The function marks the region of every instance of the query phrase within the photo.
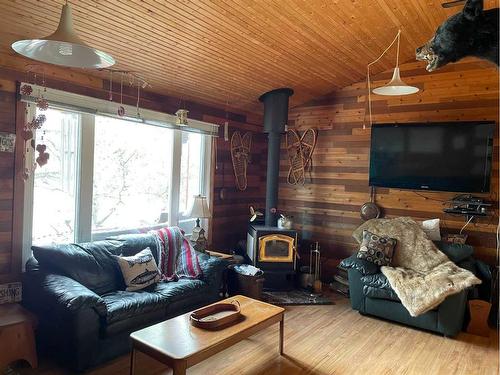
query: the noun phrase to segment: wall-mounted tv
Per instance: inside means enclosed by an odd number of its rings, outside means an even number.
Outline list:
[[[369,182],[370,186],[420,190],[460,192],[488,192],[490,188],[490,182],[495,122],[454,122],[452,123],[417,123],[395,124],[373,124],[371,132],[371,145]]]

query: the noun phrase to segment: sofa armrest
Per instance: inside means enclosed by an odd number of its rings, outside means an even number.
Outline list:
[[[463,326],[467,303],[467,290],[465,290],[447,297],[438,307],[438,314],[437,329],[447,337],[454,337],[461,331]]]
[[[23,289],[25,289],[28,304],[40,304],[72,312],[87,308],[93,309],[101,316],[106,316],[107,309],[103,299],[98,295],[80,283],[66,276],[57,274],[36,271],[25,273]]]
[[[40,351],[49,353],[58,357],[62,363],[74,370],[81,371],[92,365],[96,360],[96,351],[98,347],[101,324],[107,312],[106,306],[103,299],[78,282],[63,275],[43,272],[35,267],[27,267],[28,271],[23,274],[23,306],[37,315],[38,325],[36,333]]]
[[[224,271],[228,266],[228,262],[220,258],[206,255],[199,255],[199,263],[203,274],[202,279],[210,285],[215,288],[219,288],[221,284],[222,280],[222,276]]]
[[[372,275],[380,272],[379,267],[373,263],[367,261],[363,259],[357,258],[356,253],[351,256],[341,261],[340,265],[347,269],[355,269],[359,272],[364,276],[368,275]]]

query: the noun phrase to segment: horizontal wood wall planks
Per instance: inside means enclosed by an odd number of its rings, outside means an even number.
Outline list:
[[[295,225],[303,239],[302,254],[307,255],[309,241],[319,241],[322,247],[325,263],[333,267],[324,267],[325,275],[329,276],[340,259],[356,251],[357,247],[351,236],[352,230],[360,224],[359,210],[361,205],[369,199],[368,175],[369,169],[370,135],[369,118],[365,116],[366,102],[366,82],[362,81],[293,109],[290,114],[290,125],[301,131],[312,126],[319,130],[318,142],[313,158],[313,167],[304,186],[291,186],[286,183],[288,164],[286,153],[282,152],[280,170],[280,209],[294,216]],[[499,121],[499,89],[497,68],[477,60],[469,59],[463,62],[451,65],[431,74],[426,72],[422,63],[408,63],[401,66],[403,80],[421,88],[421,92],[415,95],[399,97],[388,97],[373,95],[373,122],[461,121],[474,120],[488,120]],[[378,188],[376,198],[377,202],[383,209],[387,217],[408,216],[421,220],[432,218],[441,218],[443,232],[457,233],[465,223],[463,217],[447,215],[442,212],[444,200],[452,198],[455,193],[437,192],[416,192],[396,189]],[[497,129],[494,145],[491,193],[482,195],[486,200],[493,202],[496,208],[492,217],[478,220],[464,230],[469,236],[468,244],[474,245],[478,257],[491,263],[495,262],[495,234],[498,221],[499,171],[499,142]],[[385,84],[392,76],[391,70],[375,76],[373,87]]]
[[[13,273],[13,263],[15,258],[12,252],[13,207],[14,191],[14,164],[15,162],[14,153],[0,152],[0,282],[9,281],[1,276]],[[0,131],[4,132],[15,133],[16,122],[15,101],[16,103],[15,87],[15,83],[2,80],[0,82]]]
[[[250,217],[249,209],[250,205],[263,211],[265,204],[265,195],[267,152],[267,137],[262,131],[261,118],[256,118],[254,122],[241,123],[233,121],[228,121],[229,127],[229,140],[234,131],[239,131],[242,135],[246,132],[252,132],[252,142],[250,163],[247,168],[247,177],[248,185],[246,191],[239,191],[236,187],[230,152],[230,141],[224,141],[223,126],[219,128],[219,136],[216,140],[217,147],[213,186],[213,202],[212,235],[211,239],[213,250],[226,251],[234,249],[238,241],[245,240],[248,227],[248,221]],[[203,120],[223,125],[226,119],[206,115]]]

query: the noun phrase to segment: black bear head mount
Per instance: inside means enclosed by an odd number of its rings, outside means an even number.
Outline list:
[[[499,53],[498,49],[499,23],[498,8],[485,11],[483,9],[483,0],[468,0],[465,5],[462,11],[452,16],[439,26],[434,36],[424,45],[416,49],[416,56],[417,60],[428,62],[426,69],[431,72],[451,62],[455,62],[468,56],[473,56],[491,61],[498,66],[499,62]]]

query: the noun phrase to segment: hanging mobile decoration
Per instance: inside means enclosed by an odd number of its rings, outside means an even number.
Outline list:
[[[228,112],[228,108],[227,110],[228,104],[228,100],[226,100],[226,104],[225,115],[226,118],[224,124],[224,141],[229,141],[229,127]]]
[[[33,90],[32,86],[28,84],[23,84],[20,89],[20,93],[25,96],[30,96],[32,94]]]
[[[34,100],[38,114],[36,112],[31,121],[27,120],[23,129],[21,132],[21,136],[25,143],[25,151],[23,157],[24,170],[21,172],[23,180],[28,180],[30,176],[37,167],[47,164],[50,156],[46,150],[46,146],[43,142],[45,131],[43,131],[40,144],[36,145],[35,140],[35,135],[36,131],[41,129],[47,119],[46,114],[41,112],[45,112],[49,107],[49,103],[45,96],[47,90],[44,70],[42,66],[30,64],[26,66],[27,70],[27,83],[22,84],[20,91],[21,95],[27,96],[31,96],[34,91],[33,86],[38,85],[38,77],[41,76],[41,87],[38,86],[37,94]],[[31,103],[29,101],[26,106],[26,119],[30,112]],[[38,156],[34,159],[33,152],[38,151]]]
[[[188,115],[189,111],[185,109],[180,109],[176,111],[175,113],[176,117],[177,115],[176,124],[182,126],[187,126],[188,124]]]
[[[39,94],[37,99],[36,100],[36,107],[42,111],[46,111],[49,107],[49,102],[45,99],[44,94],[46,91],[45,72],[42,72],[42,78],[43,94],[39,89]]]
[[[136,104],[137,118],[140,118],[139,106],[140,102],[140,92],[141,84],[139,78],[137,78],[137,100]]]
[[[123,106],[123,80],[124,72],[121,72],[120,87],[120,105],[118,108],[117,112],[118,116],[123,117],[125,114],[125,109]]]
[[[137,117],[140,118],[140,90],[151,86],[147,81],[135,73],[131,71],[123,70],[118,70],[108,69],[104,68],[99,70],[106,72],[109,72],[110,76],[109,85],[109,100],[113,102],[113,73],[120,73],[120,104],[117,109],[117,115],[122,117],[126,115],[126,110],[123,104],[123,91],[124,81],[128,83],[131,88],[135,87],[137,84],[137,90],[136,113]]]
[[[113,84],[113,70],[109,70],[110,74],[109,92],[109,100],[112,101],[113,101],[113,88],[112,90]]]
[[[47,164],[50,154],[46,152],[46,145],[44,144],[39,144],[36,146],[36,150],[39,154],[37,158],[36,159],[36,163],[41,167]]]

